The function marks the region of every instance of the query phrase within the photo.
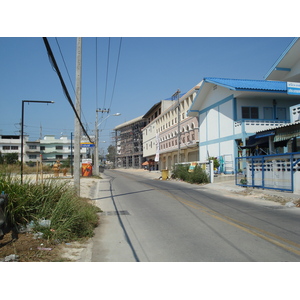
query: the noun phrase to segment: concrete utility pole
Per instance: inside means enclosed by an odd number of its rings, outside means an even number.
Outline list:
[[[80,196],[80,148],[81,130],[79,121],[75,115],[75,119],[74,142],[74,185],[77,195]],[[81,119],[81,73],[82,69],[81,65],[82,57],[82,38],[78,37],[77,39],[76,66],[76,97],[75,108],[78,115]]]
[[[180,161],[180,149],[181,151],[180,146],[181,137],[180,126],[180,105],[179,101],[180,97],[180,92],[182,92],[178,89],[172,96],[172,98],[178,97],[177,98],[178,104],[177,108],[178,118],[177,116],[178,122],[178,136],[177,134],[178,142],[178,153],[177,162],[179,165]]]
[[[99,140],[99,132],[98,125],[99,127],[98,120],[98,112],[100,112],[105,113],[103,112],[109,113],[109,108],[108,110],[104,109],[96,109],[96,114],[95,131],[95,167],[94,165],[95,171],[95,175],[98,176],[99,174]]]

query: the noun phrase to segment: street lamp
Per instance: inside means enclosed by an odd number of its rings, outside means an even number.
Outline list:
[[[21,127],[21,185],[23,182],[23,152],[24,128],[24,103],[45,103],[47,104],[52,103],[53,105],[54,101],[47,101],[29,100],[22,100],[22,110]]]
[[[120,113],[114,113],[116,114],[109,115],[105,117],[102,121],[98,123],[98,114],[96,115],[95,130],[95,169],[96,171],[95,173],[98,177],[99,173],[99,166],[98,147],[99,131],[98,127],[106,120],[110,117],[113,116],[119,116],[122,114]],[[102,110],[96,110],[96,114],[97,113]]]

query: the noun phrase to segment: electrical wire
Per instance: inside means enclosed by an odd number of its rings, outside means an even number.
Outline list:
[[[63,54],[61,50],[61,48],[58,42],[58,40],[59,39],[55,38],[57,45],[61,55],[62,59],[64,63],[65,68],[69,78],[69,80],[72,86],[73,92],[74,90],[74,95],[76,95],[75,89],[69,73],[65,60]],[[85,123],[88,124],[87,121],[85,117],[85,115],[82,109],[81,110],[81,114],[83,115],[83,119],[85,120]],[[88,125],[87,126],[87,131],[89,131],[89,129]]]
[[[110,38],[109,36],[108,47],[107,63],[106,78],[106,83],[105,87],[104,102],[103,107],[105,107],[106,99],[107,92],[108,78],[109,68],[110,52]]]
[[[66,97],[74,112],[84,133],[92,144],[92,141],[83,125],[74,105],[68,91],[66,86],[59,69],[54,56],[47,38],[43,36],[43,40],[48,54],[49,60],[52,66],[56,72],[58,76],[62,86],[64,92]]]
[[[121,50],[122,40],[122,36],[120,39],[119,48],[117,62],[115,75],[113,89],[111,98],[110,102],[109,109],[111,108],[113,98],[115,89],[117,76],[119,63],[120,56]]]
[[[114,82],[113,87],[111,98],[108,110],[110,111],[111,110],[112,102],[114,95],[116,84],[117,77],[119,65],[121,51],[122,41],[122,36],[120,39],[118,54],[117,62],[116,67]],[[105,129],[106,122],[105,120],[104,127]]]

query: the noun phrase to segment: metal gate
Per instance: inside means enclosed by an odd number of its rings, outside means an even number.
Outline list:
[[[295,186],[299,190],[300,176],[300,152],[292,153],[271,155],[240,157],[236,157],[236,184],[241,186],[261,188],[295,192]]]

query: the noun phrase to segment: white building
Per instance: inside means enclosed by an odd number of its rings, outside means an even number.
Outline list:
[[[18,159],[20,162],[21,158],[21,136],[19,135],[1,135],[0,138],[0,151],[2,154],[13,153],[17,153],[18,155]],[[24,136],[24,149],[25,147],[25,142],[28,141],[28,136]]]
[[[57,161],[57,160],[64,161],[65,161],[71,158],[71,140],[69,140],[67,136],[62,136],[58,139],[55,138],[55,135],[45,135],[43,139],[41,140],[40,141],[40,151],[42,155],[43,164],[44,163],[51,165]],[[80,154],[81,158],[86,155],[87,151],[87,148],[81,148],[80,150]],[[74,148],[72,151],[72,157],[74,154]]]
[[[289,122],[289,107],[300,102],[300,96],[289,94],[286,82],[277,81],[255,80],[226,79],[222,78],[204,78],[200,85],[199,91],[187,115],[197,117],[199,121],[199,157],[200,161],[205,161],[210,156],[219,158],[221,165],[221,171],[228,173],[232,173],[234,169],[234,157],[242,154],[239,150],[239,145],[245,145],[248,137],[258,131],[280,126]]]

